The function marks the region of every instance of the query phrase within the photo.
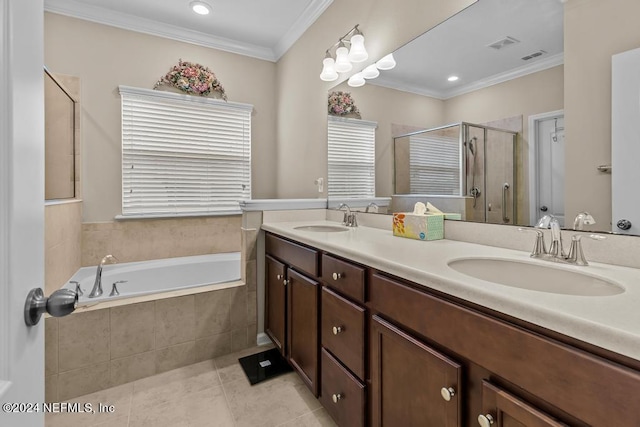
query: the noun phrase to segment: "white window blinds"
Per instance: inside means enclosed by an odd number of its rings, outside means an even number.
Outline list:
[[[239,202],[251,198],[251,105],[226,102],[214,99],[193,97],[181,94],[120,86],[122,105],[122,216],[169,216],[240,213]]]
[[[461,171],[460,142],[458,137],[450,137],[431,135],[412,135],[410,139],[410,194],[453,195],[461,195]]]
[[[377,126],[376,122],[328,116],[328,197],[355,198],[366,198],[375,197],[375,130]]]

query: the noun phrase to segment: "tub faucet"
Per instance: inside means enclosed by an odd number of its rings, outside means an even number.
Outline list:
[[[89,293],[89,298],[94,298],[99,296],[103,294],[103,292],[101,280],[103,265],[108,264],[113,264],[117,262],[117,259],[112,255],[106,255],[99,264],[97,268],[96,276],[93,288],[90,294]]]

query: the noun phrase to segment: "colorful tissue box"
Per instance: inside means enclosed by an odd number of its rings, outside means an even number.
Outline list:
[[[444,215],[440,214],[434,214],[418,215],[410,213],[393,213],[393,232],[394,236],[398,236],[420,240],[438,240],[444,238]]]

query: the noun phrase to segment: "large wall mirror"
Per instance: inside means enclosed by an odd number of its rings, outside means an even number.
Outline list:
[[[382,71],[378,78],[367,80],[365,86],[353,88],[345,82],[329,90],[350,92],[364,120],[377,122],[375,148],[376,197],[404,196],[398,199],[413,202],[425,199],[446,211],[461,209],[466,220],[508,224],[531,225],[546,212],[563,219],[564,164],[564,78],[563,3],[558,0],[481,0],[394,52],[397,65],[393,70]],[[428,187],[419,178],[419,160],[412,160],[410,153],[429,157],[435,154],[424,150],[430,145],[441,151],[439,155],[451,156],[454,170],[440,171],[441,180]],[[441,144],[449,143],[451,149],[443,154]],[[610,230],[610,224],[602,224],[602,230]]]

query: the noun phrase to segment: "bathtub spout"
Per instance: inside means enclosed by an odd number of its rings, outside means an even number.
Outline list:
[[[103,265],[108,264],[113,264],[117,262],[117,259],[112,255],[106,255],[99,264],[97,268],[96,276],[93,288],[90,294],[89,293],[89,298],[94,298],[99,296],[103,294],[103,292],[101,280]]]

